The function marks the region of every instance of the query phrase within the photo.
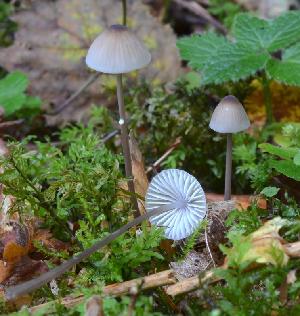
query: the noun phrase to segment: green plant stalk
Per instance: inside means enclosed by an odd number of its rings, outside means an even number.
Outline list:
[[[273,113],[272,100],[270,86],[270,81],[267,77],[265,73],[264,74],[262,78],[263,91],[265,108],[266,110],[266,125],[273,123],[274,119]]]

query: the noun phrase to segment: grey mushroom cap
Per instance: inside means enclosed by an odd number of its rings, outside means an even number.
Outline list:
[[[120,25],[112,25],[98,36],[94,41],[88,51],[86,58],[86,63],[90,69],[109,74],[118,74],[127,73],[144,67],[150,63],[151,59],[150,53],[143,43],[138,39],[134,33],[129,30],[126,26]]]
[[[209,127],[213,130],[220,133],[236,133],[248,129],[250,126],[250,122],[248,117],[244,108],[237,98],[231,95],[230,95],[223,98],[217,106],[214,111],[212,115]]]

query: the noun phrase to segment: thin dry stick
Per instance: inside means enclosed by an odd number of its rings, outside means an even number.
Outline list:
[[[46,114],[48,115],[56,115],[71,105],[73,101],[79,97],[91,84],[95,82],[100,75],[99,71],[89,77],[87,81],[83,83],[83,85],[73,94],[61,105],[56,109],[52,112]],[[126,25],[127,19],[127,5],[126,0],[122,0],[122,7],[123,21],[123,25]],[[57,24],[58,27],[62,28],[62,26]],[[65,29],[65,31],[70,32],[70,31]],[[78,35],[76,34],[72,34],[76,36]]]
[[[111,132],[104,136],[101,140],[104,144],[105,143],[120,133],[120,130],[115,130]]]
[[[73,101],[79,97],[89,86],[97,80],[100,75],[100,73],[96,73],[92,75],[91,75],[86,82],[84,82],[82,86],[73,94],[61,105],[56,109],[52,112],[46,114],[48,115],[57,115],[71,105]]]
[[[214,27],[222,33],[225,34],[227,33],[227,30],[220,22],[210,15],[210,13],[198,3],[194,1],[174,0],[174,2],[175,2],[182,7],[203,18],[213,25]]]
[[[212,271],[210,270],[206,272],[205,272],[203,277],[196,276],[189,278],[185,279],[170,286],[166,289],[166,293],[171,296],[178,296],[176,295],[187,293],[196,289],[200,287],[203,283],[207,282],[211,283],[216,282],[220,280],[220,278],[215,277]]]
[[[214,267],[216,267],[216,265],[211,251],[210,248],[208,240],[206,226],[205,229],[205,241],[207,249],[212,260]]]
[[[130,222],[124,225],[119,229],[112,233],[106,237],[98,241],[92,246],[83,251],[77,255],[66,261],[60,265],[36,278],[18,285],[9,287],[5,291],[5,297],[8,301],[16,298],[20,296],[31,292],[39,288],[52,280],[57,278],[63,274],[69,269],[73,266],[79,263],[91,255],[95,252],[108,244],[131,228],[139,224],[150,217],[156,215],[160,214],[174,208],[178,206],[177,201],[160,207],[155,210],[140,216],[136,218]]]
[[[181,143],[181,139],[180,137],[176,139],[176,140],[166,152],[156,161],[149,167],[147,168],[146,172],[147,174],[153,170],[154,170],[158,167],[159,167],[162,162],[178,147]]]
[[[176,280],[173,270],[166,270],[151,275],[135,279],[121,283],[112,284],[104,287],[103,290],[103,295],[116,296],[120,296],[126,294],[128,294],[133,287],[137,287],[141,289],[141,290],[145,290],[162,286],[167,285],[175,284]],[[76,297],[67,297],[62,299],[61,304],[67,307],[71,307],[80,303],[84,301],[85,297],[81,295]],[[32,313],[40,310],[52,305],[54,303],[52,302],[47,303],[32,307],[30,310]]]

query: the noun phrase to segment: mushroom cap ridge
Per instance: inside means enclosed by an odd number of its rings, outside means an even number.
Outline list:
[[[145,199],[147,212],[150,212],[160,207],[177,204],[178,205],[159,215],[150,217],[150,221],[151,223],[165,228],[165,235],[168,239],[179,240],[187,237],[192,234],[206,215],[207,208],[205,194],[200,184],[195,177],[182,170],[174,169],[167,169],[156,175],[152,180],[149,186]]]
[[[231,95],[230,95],[223,98],[219,103],[215,109],[212,115],[209,127],[215,131],[221,133],[236,133],[248,129],[250,126],[250,122],[244,108],[237,98]]]
[[[93,42],[88,51],[86,58],[86,63],[90,69],[109,74],[118,74],[130,72],[144,67],[150,63],[151,59],[150,53],[143,43],[138,39],[134,33],[129,30],[126,26],[120,25],[112,25],[101,33]]]

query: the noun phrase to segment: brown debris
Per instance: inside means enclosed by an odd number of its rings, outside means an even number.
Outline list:
[[[181,281],[185,279],[189,278],[193,276],[198,275],[209,268],[212,262],[207,250],[205,248],[202,253],[199,253],[195,251],[191,251],[184,260],[177,262],[172,262],[170,263],[170,267],[174,270],[175,274],[177,280]]]
[[[86,305],[85,316],[104,316],[103,305],[102,299],[100,296],[96,295],[94,295],[87,301]]]

